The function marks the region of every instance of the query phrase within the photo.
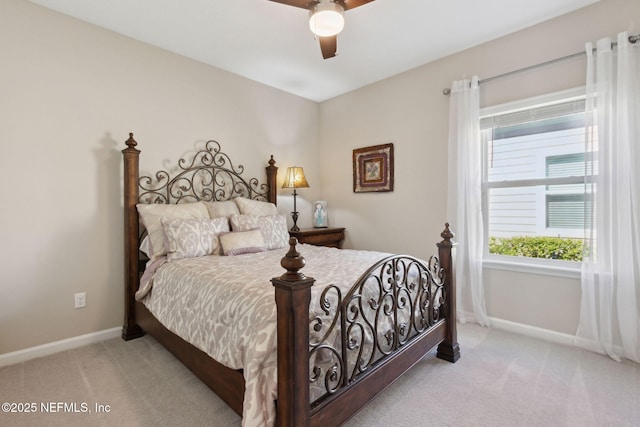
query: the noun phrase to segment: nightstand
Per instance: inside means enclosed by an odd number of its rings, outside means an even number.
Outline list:
[[[327,228],[316,228],[302,229],[298,231],[289,231],[290,236],[297,238],[298,242],[319,246],[323,246],[341,248],[344,237],[344,232],[345,228],[339,228],[329,227]]]

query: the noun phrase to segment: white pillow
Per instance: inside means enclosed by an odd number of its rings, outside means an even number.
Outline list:
[[[150,245],[149,237],[148,235],[143,238],[143,239],[138,249],[142,252],[150,259],[153,257],[153,252]]]
[[[282,215],[260,216],[244,215],[231,215],[230,219],[232,231],[243,231],[252,230],[257,228],[261,231],[267,248],[269,250],[282,248],[288,246],[289,234],[287,227],[286,217]]]
[[[220,241],[224,255],[238,255],[248,253],[262,252],[266,251],[265,242],[259,229],[240,232],[233,232],[222,234],[220,236]]]
[[[263,201],[249,199],[247,198],[238,197],[233,199],[237,205],[240,211],[239,213],[241,214],[259,216],[264,216],[277,215],[278,213],[277,208],[275,204]]]
[[[162,218],[161,222],[164,228],[166,240],[167,259],[171,261],[184,258],[197,257],[208,255],[221,255],[222,251],[219,239],[221,233],[229,232],[229,224],[227,218],[203,219],[192,220],[188,219],[180,219]]]
[[[232,200],[225,201],[213,201],[205,202],[207,208],[209,212],[211,218],[228,217],[233,214],[240,214],[239,208],[236,203]]]
[[[194,202],[196,203],[173,204],[136,204],[138,211],[147,230],[154,259],[158,257],[166,254],[164,245],[165,233],[161,222],[161,218],[191,219],[209,219],[210,217],[204,202]]]

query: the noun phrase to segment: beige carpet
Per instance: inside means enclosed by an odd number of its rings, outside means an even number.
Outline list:
[[[603,356],[581,350],[474,325],[459,325],[459,336],[462,358],[454,365],[429,355],[347,423],[350,427],[365,426],[640,426],[640,365],[630,362],[617,363]],[[128,342],[115,339],[0,369],[0,402],[15,403],[14,409],[36,403],[36,413],[0,413],[0,426],[237,426],[242,422],[223,402],[151,338],[145,337]],[[43,406],[51,412],[43,412]]]

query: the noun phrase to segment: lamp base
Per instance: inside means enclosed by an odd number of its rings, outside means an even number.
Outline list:
[[[291,214],[293,221],[293,225],[290,230],[291,231],[300,231],[299,227],[297,225],[297,221],[299,214],[300,213],[293,211],[295,212],[291,212]]]

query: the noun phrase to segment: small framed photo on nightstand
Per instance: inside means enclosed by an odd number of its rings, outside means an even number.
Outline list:
[[[328,226],[327,207],[327,201],[314,201],[313,224],[313,228],[325,228]]]

